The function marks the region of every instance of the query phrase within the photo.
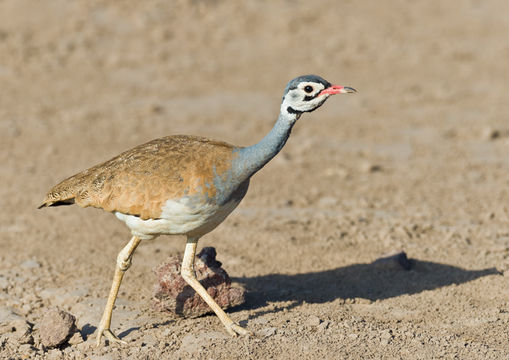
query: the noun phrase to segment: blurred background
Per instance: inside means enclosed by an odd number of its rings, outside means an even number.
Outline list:
[[[251,285],[251,304],[234,314],[234,318],[263,318],[264,296],[275,289],[263,282],[263,276],[278,273],[292,275],[335,270],[354,264],[365,264],[394,249],[405,249],[410,257],[465,270],[508,267],[509,243],[507,202],[509,181],[508,68],[509,3],[499,0],[478,1],[396,0],[373,2],[347,0],[299,1],[63,1],[0,0],[0,273],[7,285],[3,291],[4,301],[36,323],[44,308],[59,303],[60,291],[42,293],[43,288],[65,289],[66,294],[84,285],[83,293],[101,300],[106,297],[116,255],[130,236],[126,228],[112,216],[101,211],[71,207],[35,211],[49,188],[66,177],[112,157],[133,146],[163,135],[196,134],[248,146],[265,136],[277,117],[283,89],[290,79],[308,73],[320,75],[332,83],[357,88],[357,94],[332,97],[321,110],[302,116],[284,150],[253,179],[249,194],[234,214],[200,244],[215,246],[228,272]],[[421,271],[430,291],[388,294],[367,274],[357,286],[374,291],[352,293],[337,281],[338,272],[325,272],[322,277],[298,279],[314,293],[325,293],[319,304],[310,304],[312,297],[272,296],[273,305],[281,309],[294,304],[289,314],[277,312],[268,320],[276,326],[287,321],[296,334],[268,340],[250,353],[265,358],[279,349],[290,355],[302,353],[304,344],[325,358],[378,349],[380,333],[389,327],[393,330],[388,353],[437,357],[465,350],[467,358],[508,355],[509,346],[497,341],[507,325],[507,278],[495,275],[468,282],[452,292],[442,286],[473,280],[467,275],[449,278],[432,266]],[[170,253],[182,252],[184,240],[164,238],[142,245],[123,286],[123,298],[142,316],[156,316],[150,308],[152,268]],[[331,323],[328,330],[309,341],[292,321],[304,313],[316,313]],[[212,316],[174,325],[176,344],[159,351],[174,354],[188,329],[218,327]],[[376,300],[377,309],[339,306],[334,300],[355,296]],[[98,304],[81,324],[95,324],[103,308]],[[239,354],[237,339],[223,341],[230,354]],[[40,265],[19,274],[19,265],[31,259]],[[353,316],[367,320],[349,323],[350,331],[341,326]],[[430,349],[409,340],[421,336]],[[366,337],[366,323],[372,324],[373,339]],[[222,349],[211,349],[212,357],[220,357]],[[70,300],[73,304],[86,301],[78,295]],[[163,329],[152,329],[157,339]],[[335,281],[336,290],[326,290]]]

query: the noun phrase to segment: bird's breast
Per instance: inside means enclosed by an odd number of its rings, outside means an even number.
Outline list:
[[[208,197],[204,194],[195,194],[166,200],[163,205],[160,217],[157,219],[142,219],[136,216],[116,212],[115,215],[129,227],[134,235],[147,239],[162,234],[182,234],[199,237],[211,231],[221,223],[237,206],[247,192],[249,181],[245,181],[227,196],[225,196],[219,201],[215,198]]]

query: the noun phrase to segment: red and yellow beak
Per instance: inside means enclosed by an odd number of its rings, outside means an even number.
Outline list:
[[[332,95],[342,93],[354,93],[357,91],[356,90],[350,87],[343,86],[337,85],[333,85],[321,91],[318,96],[325,95],[325,94]]]

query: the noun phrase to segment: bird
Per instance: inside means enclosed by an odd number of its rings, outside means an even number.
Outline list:
[[[130,229],[132,237],[118,254],[111,288],[102,317],[97,329],[96,345],[100,346],[103,337],[113,343],[125,343],[110,330],[113,309],[124,274],[131,266],[133,254],[141,241],[149,240],[161,235],[186,235],[186,242],[181,269],[181,275],[188,285],[195,290],[214,312],[231,336],[253,334],[235,322],[223,311],[196,278],[194,270],[194,262],[197,245],[200,238],[214,229],[234,210],[247,193],[251,177],[280,152],[289,137],[293,127],[302,114],[316,110],[333,94],[354,93],[355,89],[345,86],[333,85],[318,75],[305,75],[291,79],[284,90],[279,115],[270,132],[254,145],[243,147],[198,136],[184,135],[172,135],[156,139],[130,149],[111,159],[67,178],[50,189],[39,208],[76,204],[82,207],[96,207],[112,213]]]

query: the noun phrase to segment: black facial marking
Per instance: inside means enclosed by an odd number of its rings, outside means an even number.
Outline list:
[[[300,112],[296,110],[289,106],[287,108],[287,112],[293,114],[299,114]]]
[[[309,101],[315,98],[317,96],[310,96],[308,95],[304,97],[303,100],[305,101]]]

